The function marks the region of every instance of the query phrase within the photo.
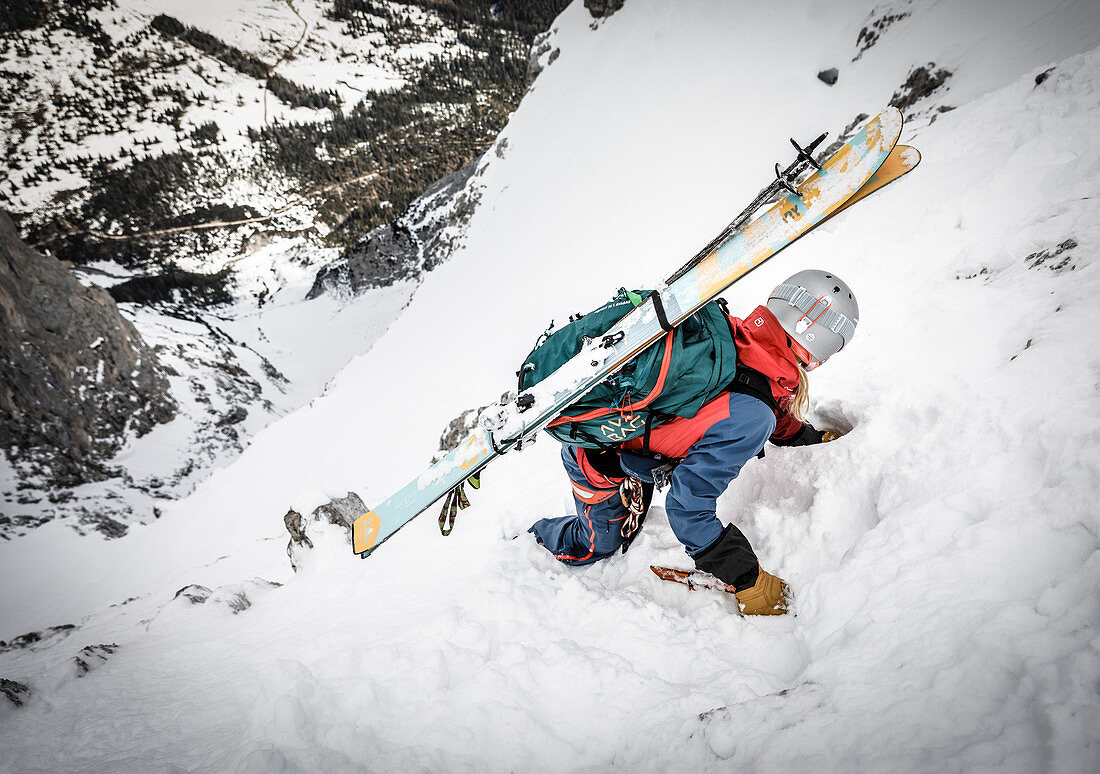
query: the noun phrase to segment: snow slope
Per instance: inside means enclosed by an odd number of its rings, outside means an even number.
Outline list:
[[[106,543],[50,525],[0,547],[0,579],[8,592],[0,597],[0,638],[70,623],[29,647],[0,651],[0,676],[31,688],[25,708],[0,704],[0,769],[88,771],[666,771],[1096,771],[1100,765],[1100,448],[1100,351],[1087,334],[1096,324],[1100,86],[1100,9],[1095,2],[940,2],[815,4],[632,1],[596,27],[578,2],[555,22],[559,58],[544,71],[483,164],[483,195],[462,250],[430,275],[371,351],[351,362],[310,405],[265,428],[242,455],[153,524]],[[722,226],[788,156],[787,135],[806,140],[883,107],[913,67],[931,62],[954,73],[943,89],[915,106],[901,140],[922,150],[922,167],[763,266],[725,296],[745,313],[781,278],[811,265],[837,271],[859,294],[862,321],[853,345],[812,376],[817,424],[851,431],[827,447],[773,450],[747,468],[719,503],[719,517],[742,526],[767,568],[792,583],[796,617],[740,620],[727,598],[661,583],[648,572],[650,562],[690,566],[657,506],[630,553],[584,569],[562,567],[523,534],[533,520],[572,508],[551,441],[500,459],[448,540],[438,537],[432,513],[411,523],[367,561],[355,560],[338,527],[310,525],[315,547],[297,575],[288,568],[281,516],[354,489],[371,503],[422,469],[448,419],[501,393],[548,318],[596,306],[620,285],[653,285]],[[889,13],[908,12],[855,61],[858,30]],[[103,654],[82,677],[72,658],[91,645],[118,646]],[[831,89],[814,76],[828,65],[841,68]]]

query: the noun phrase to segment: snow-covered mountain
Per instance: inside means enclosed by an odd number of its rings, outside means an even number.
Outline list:
[[[27,414],[70,415],[69,394],[58,395],[58,405],[13,405],[10,438],[0,465],[0,539],[15,536],[47,520],[113,536],[156,518],[164,501],[185,495],[213,469],[234,459],[256,431],[311,399],[349,358],[365,351],[408,298],[419,276],[448,257],[479,190],[467,179],[537,71],[530,44],[565,3],[561,0],[530,3],[420,2],[413,0],[322,0],[180,4],[155,0],[15,0],[0,15],[0,151],[4,158],[0,202],[35,249],[74,264],[81,282],[108,288],[172,378],[169,398],[180,410],[150,438],[103,438],[97,456],[30,443],[37,429]],[[348,311],[340,296],[362,292],[372,299]],[[303,305],[306,294],[334,296]]]
[[[0,768],[13,770],[470,771],[1095,771],[1100,763],[1100,447],[1100,350],[1089,341],[1096,316],[1100,91],[1100,7],[1093,1],[757,3],[630,1],[598,23],[577,1],[554,21],[547,65],[477,170],[481,197],[455,255],[428,274],[399,315],[309,403],[258,432],[244,452],[149,524],[109,542],[50,524],[0,546],[0,597],[0,677],[13,702],[0,698]],[[549,318],[595,307],[621,286],[651,287],[713,235],[790,155],[788,135],[805,141],[827,129],[835,136],[858,117],[913,94],[902,139],[924,155],[919,169],[794,245],[725,294],[734,311],[748,312],[782,278],[808,266],[833,269],[857,291],[862,318],[854,343],[812,375],[815,423],[849,432],[825,447],[775,449],[749,465],[719,503],[719,517],[740,524],[768,568],[792,584],[795,616],[741,620],[722,594],[688,593],[651,575],[650,563],[691,566],[657,505],[630,553],[580,570],[559,565],[524,532],[535,519],[571,510],[571,494],[549,439],[496,462],[450,538],[440,538],[431,513],[412,522],[366,561],[355,559],[340,526],[307,523],[312,546],[291,571],[282,516],[292,507],[301,514],[351,490],[374,503],[423,470],[448,420],[501,394]],[[344,314],[373,314],[373,297],[347,304]],[[837,67],[832,87],[816,75]]]
[[[192,271],[216,272],[257,241],[307,237],[345,246],[371,227],[391,219],[434,180],[463,166],[481,153],[524,90],[530,40],[556,2],[482,4],[465,0],[445,4],[412,0],[244,0],[182,3],[159,0],[15,0],[0,27],[0,95],[9,106],[0,121],[7,176],[0,188],[0,204],[20,216],[22,230],[37,244],[81,265],[99,258],[146,267],[169,261]]]

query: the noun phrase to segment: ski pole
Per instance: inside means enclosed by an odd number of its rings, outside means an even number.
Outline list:
[[[820,165],[813,157],[812,153],[827,136],[827,132],[822,134],[803,149],[792,137],[790,141],[797,152],[797,157],[787,168],[781,171],[777,162],[775,166],[776,179],[763,188],[747,207],[699,252],[666,280],[666,284],[671,284],[685,274],[694,266],[731,237],[741,228],[751,215],[780,190],[784,190],[797,195],[793,183],[800,174],[810,167],[820,170]]]

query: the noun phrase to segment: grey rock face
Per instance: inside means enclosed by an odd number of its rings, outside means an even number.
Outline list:
[[[320,506],[311,513],[310,519],[314,521],[326,521],[331,524],[347,527],[349,531],[356,518],[369,510],[361,498],[354,492],[349,492],[344,498],[335,498],[328,503]]]
[[[561,53],[560,48],[553,47],[551,41],[553,34],[550,30],[537,36],[534,40],[530,50],[526,80],[529,88],[541,72],[556,60]]]
[[[459,226],[468,218],[475,203],[464,198],[463,189],[476,170],[478,159],[459,170],[437,181],[401,215],[392,222],[375,228],[357,242],[337,261],[321,269],[306,297],[311,300],[325,293],[359,293],[369,288],[389,286],[401,280],[414,278],[440,264],[449,254],[451,246],[443,234],[447,226]]]
[[[192,604],[201,604],[205,603],[212,593],[211,589],[197,584],[192,584],[178,590],[172,599],[184,598]]]
[[[77,627],[72,624],[51,627],[45,631],[30,632],[16,637],[9,642],[0,641],[0,653],[21,649],[28,649],[33,651],[44,647],[48,647],[70,635]]]
[[[117,650],[119,646],[114,643],[85,646],[78,655],[73,658],[77,678],[84,676],[107,661]]]
[[[177,612],[182,609],[187,609],[197,605],[227,608],[233,615],[248,610],[252,605],[251,596],[271,589],[278,588],[281,584],[259,578],[254,578],[242,583],[220,586],[213,590],[198,584],[192,584],[181,589],[175,594],[172,601],[162,612],[170,610]]]
[[[356,518],[370,510],[356,492],[348,492],[344,498],[335,498],[313,510],[307,518],[291,508],[284,516],[284,523],[290,536],[290,540],[287,545],[287,552],[293,569],[297,572],[303,567],[311,550],[315,546],[306,533],[307,526],[312,523],[324,522],[342,527],[346,530],[349,545],[351,541],[352,526]]]
[[[451,420],[441,435],[439,442],[439,450],[436,456],[439,460],[447,453],[458,446],[460,442],[470,434],[476,426],[478,416],[485,407],[468,410]]]
[[[929,96],[943,85],[952,76],[952,72],[942,68],[937,68],[934,62],[930,62],[926,65],[915,67],[910,71],[906,81],[893,95],[889,103],[904,113],[916,103]]]
[[[610,16],[623,7],[625,0],[584,0],[584,7],[587,8],[594,19],[605,18]]]
[[[858,61],[866,51],[873,47],[884,33],[893,25],[911,16],[911,11],[906,8],[904,3],[899,3],[895,9],[890,3],[875,6],[865,25],[860,31],[857,38],[857,52],[852,61]]]
[[[104,478],[103,462],[115,453],[130,433],[142,434],[173,417],[176,409],[154,355],[105,290],[81,286],[58,259],[34,252],[22,242],[8,214],[0,212],[0,431],[7,455],[62,487]]]
[[[0,678],[0,695],[4,696],[17,707],[22,707],[25,701],[30,695],[30,690],[26,685],[9,679]]]

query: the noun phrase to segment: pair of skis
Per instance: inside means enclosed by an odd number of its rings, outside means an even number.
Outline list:
[[[888,108],[871,120],[828,159],[819,163],[812,154],[824,134],[804,149],[792,140],[799,153],[795,161],[783,171],[776,164],[776,180],[762,190],[745,211],[643,303],[630,312],[604,336],[594,341],[550,376],[491,415],[482,416],[482,425],[471,432],[457,447],[372,510],[360,516],[353,524],[353,551],[364,558],[408,522],[459,487],[499,455],[519,447],[552,421],[560,412],[753,269],[819,225],[911,170],[921,159],[915,149],[896,145],[902,126],[902,116],[895,108]],[[755,213],[777,194],[783,197],[760,213]]]

